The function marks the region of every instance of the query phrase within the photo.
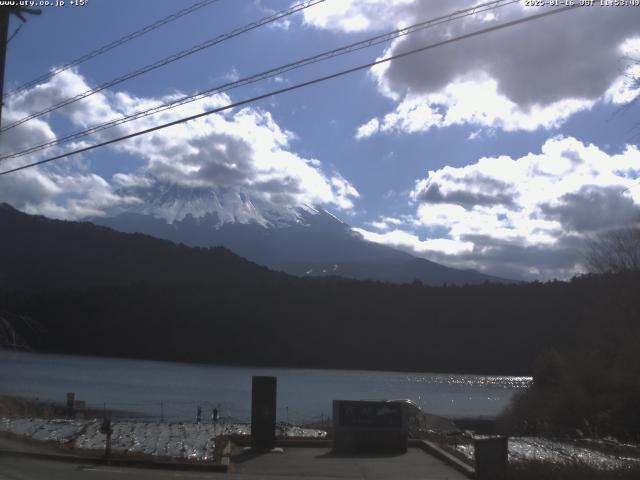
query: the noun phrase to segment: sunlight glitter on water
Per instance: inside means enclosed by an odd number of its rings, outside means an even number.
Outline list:
[[[491,376],[469,375],[452,375],[430,374],[425,376],[407,377],[407,381],[454,385],[471,386],[490,386],[500,388],[506,388],[510,389],[519,388],[528,388],[532,383],[534,378],[525,376]]]
[[[247,420],[250,411],[251,379],[252,375],[270,375],[278,377],[278,420],[305,422],[330,416],[333,399],[356,400],[412,399],[426,412],[447,417],[493,417],[499,415],[517,392],[529,386],[533,380],[529,377],[428,373],[250,367],[233,367],[218,365],[194,365],[169,362],[15,352],[0,352],[0,394],[31,398],[54,402],[64,402],[67,392],[76,392],[76,398],[86,401],[88,408],[150,417],[186,421],[194,418],[198,405],[209,414],[214,406],[238,420]]]

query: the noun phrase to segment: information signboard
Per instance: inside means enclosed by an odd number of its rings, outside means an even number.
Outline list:
[[[408,440],[407,415],[407,405],[399,402],[373,401],[333,400],[334,451],[369,451],[406,452]]]

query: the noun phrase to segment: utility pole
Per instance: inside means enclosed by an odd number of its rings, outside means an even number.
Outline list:
[[[10,13],[9,9],[5,7],[0,10],[0,102],[2,102],[0,105],[0,127],[2,123],[2,108],[4,104],[3,98],[4,94],[4,86],[5,66],[7,45],[8,41],[9,19]]]
[[[6,53],[8,40],[9,20],[12,14],[19,18],[24,23],[26,19],[23,14],[39,15],[43,11],[19,6],[2,6],[0,9],[0,125],[1,127],[2,115],[2,111],[4,103],[4,81],[5,73]]]

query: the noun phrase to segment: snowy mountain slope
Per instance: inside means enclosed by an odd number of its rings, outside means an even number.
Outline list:
[[[250,260],[273,269],[301,276],[334,275],[355,278],[403,283],[418,280],[430,285],[482,283],[486,281],[505,281],[473,271],[453,269],[364,239],[350,227],[325,210],[305,205],[280,212],[264,211],[242,195],[227,195],[222,191],[168,186],[144,191],[127,191],[144,201],[136,209],[110,217],[92,218],[91,222],[125,232],[143,233],[191,246],[223,246]]]

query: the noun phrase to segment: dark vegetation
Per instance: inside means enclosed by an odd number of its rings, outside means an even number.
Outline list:
[[[460,287],[426,287],[419,283],[397,285],[332,278],[303,279],[273,272],[246,261],[224,249],[193,249],[141,235],[123,234],[89,224],[54,221],[22,214],[7,206],[0,206],[0,310],[29,317],[45,330],[39,333],[16,325],[17,332],[37,350],[70,353],[213,363],[506,374],[534,374],[536,385],[516,401],[505,422],[512,431],[531,433],[637,436],[640,429],[640,327],[640,272],[624,272],[582,276],[570,281],[505,285],[489,284]]]
[[[637,480],[640,476],[640,468],[636,467],[632,467],[607,471],[599,470],[579,462],[573,463],[561,463],[538,460],[523,461],[515,462],[509,465],[509,474],[508,478],[511,480],[619,480]]]
[[[42,417],[46,418],[58,416],[63,418],[67,413],[62,406],[57,407],[45,404],[36,400],[26,399],[21,399],[9,396],[2,395],[0,398],[0,416],[5,417]]]
[[[586,261],[592,270],[603,273],[600,278],[608,281],[600,289],[592,290],[597,307],[585,314],[585,323],[581,328],[583,334],[575,344],[565,349],[548,349],[537,357],[532,368],[534,379],[533,387],[517,397],[501,420],[503,428],[510,433],[601,438],[607,436],[640,442],[640,322],[640,230],[637,225],[605,232],[590,240]]]
[[[71,416],[69,409],[62,405],[35,399],[20,398],[4,395],[0,395],[0,417],[21,418],[29,417],[46,418],[62,418]],[[85,414],[89,417],[97,417],[102,415],[103,411],[89,410],[84,410]]]
[[[564,351],[549,350],[538,356],[533,367],[534,382],[532,387],[517,397],[501,420],[507,432],[530,435],[569,435],[575,437],[601,438],[607,436],[636,442],[640,441],[640,338],[638,307],[636,298],[634,312],[620,312],[620,309],[627,309],[631,303],[624,304],[624,296],[620,296],[620,304],[610,306],[609,315],[599,328],[591,325],[587,342]],[[636,276],[635,281],[634,295],[638,296],[638,280]]]

